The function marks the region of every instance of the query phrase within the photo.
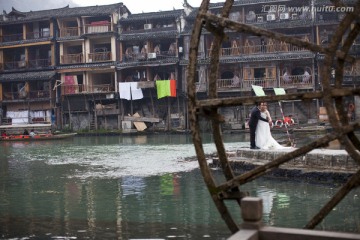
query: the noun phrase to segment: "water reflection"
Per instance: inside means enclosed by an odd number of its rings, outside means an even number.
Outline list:
[[[0,144],[0,238],[51,238],[62,237],[84,239],[170,238],[195,239],[207,238],[214,239],[226,239],[230,233],[218,213],[205,186],[196,161],[188,161],[187,157],[195,155],[194,149],[188,136],[184,135],[154,135],[156,136],[96,137],[87,138],[77,137],[68,141],[46,142],[39,144],[33,142],[26,144],[20,143]],[[268,225],[301,228],[325,202],[329,200],[337,189],[298,182],[293,182],[264,179],[259,179],[244,186],[242,190],[247,191],[253,196],[261,196],[264,202],[264,220]],[[351,193],[331,214],[321,225],[321,229],[360,232],[360,221],[359,190]],[[244,146],[249,143],[238,141],[241,135],[226,136],[226,148],[230,150]],[[203,148],[210,154],[215,149],[209,136]],[[236,215],[239,223],[241,222],[239,208],[230,204],[228,205]],[[216,177],[221,179],[222,175],[215,172]]]

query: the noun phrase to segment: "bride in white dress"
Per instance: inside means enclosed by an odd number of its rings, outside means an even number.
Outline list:
[[[268,122],[260,121],[258,123],[256,129],[255,140],[257,148],[258,147],[261,149],[286,149],[290,147],[285,147],[281,145],[273,138],[271,134],[269,122],[271,122],[272,122],[271,116],[266,107],[266,105],[265,104],[261,110],[261,117],[266,118],[270,121]]]

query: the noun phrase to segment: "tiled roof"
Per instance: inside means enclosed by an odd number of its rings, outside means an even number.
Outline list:
[[[51,78],[55,76],[56,72],[54,71],[37,71],[35,72],[30,72],[14,73],[4,74],[0,74],[0,82],[23,81],[38,80],[50,80]]]
[[[113,61],[109,62],[103,62],[93,63],[79,64],[61,65],[57,66],[56,69],[60,70],[64,69],[68,69],[91,68],[110,68],[110,67],[115,65],[115,62],[111,62]]]
[[[13,8],[11,12],[7,14],[8,18],[6,21],[0,20],[0,25],[12,23],[26,22],[31,21],[43,19],[58,18],[65,17],[88,16],[93,16],[108,15],[116,11],[119,11],[119,7],[124,7],[122,2],[117,4],[105,5],[82,7],[69,8],[69,6],[62,8],[46,10],[37,11],[23,12],[17,10]],[[19,16],[17,19],[9,17],[13,15]]]
[[[153,19],[166,18],[176,18],[181,16],[183,12],[182,8],[181,10],[162,11],[156,12],[152,12],[136,14],[132,14],[130,15],[126,18],[121,18],[119,21],[120,23],[125,22],[141,21]]]
[[[129,34],[124,34],[120,35],[119,40],[123,41],[136,40],[150,39],[169,38],[174,38],[178,37],[179,34],[178,34],[177,30],[168,30],[170,31],[166,31],[148,32],[139,33]]]
[[[283,2],[289,2],[289,0],[235,0],[233,4],[233,7],[240,6],[245,6],[257,4],[262,4],[260,3],[267,4]],[[225,2],[224,0],[224,2],[212,3],[210,3],[209,7],[210,11],[212,9],[218,9],[222,8]],[[194,8],[194,10],[186,17],[189,18],[196,18],[199,8]]]

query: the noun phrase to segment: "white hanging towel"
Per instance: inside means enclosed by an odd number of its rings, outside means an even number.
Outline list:
[[[143,97],[143,93],[141,88],[138,88],[138,82],[131,82],[131,91],[132,99],[135,100],[142,99]]]
[[[120,99],[132,100],[131,99],[131,93],[130,88],[131,84],[128,82],[120,82],[119,85],[119,91]]]

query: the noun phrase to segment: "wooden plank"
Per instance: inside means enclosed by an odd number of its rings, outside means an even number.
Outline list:
[[[126,116],[124,116],[124,120],[127,121],[138,121],[147,122],[156,123],[160,122],[160,119],[158,118],[141,117]]]
[[[135,127],[138,131],[143,131],[147,128],[146,124],[142,121],[136,121],[138,122],[133,122]],[[137,113],[136,113],[132,116],[138,119],[140,119],[141,118],[139,114]]]

